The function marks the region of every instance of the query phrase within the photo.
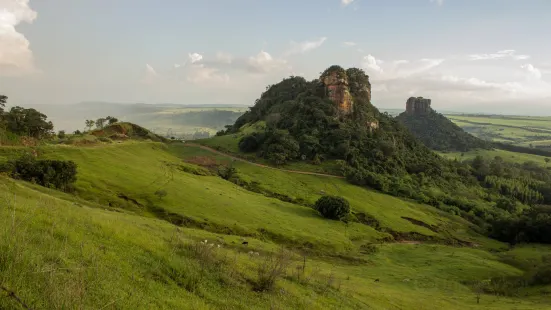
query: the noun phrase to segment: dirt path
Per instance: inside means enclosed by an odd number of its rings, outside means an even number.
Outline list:
[[[293,170],[283,169],[269,166],[253,162],[237,157],[231,155],[203,145],[192,143],[186,142],[185,145],[200,148],[207,151],[220,155],[228,157],[234,160],[250,164],[259,167],[270,169],[277,170],[290,173],[310,175],[329,177],[341,179],[345,178],[341,176],[312,172]]]

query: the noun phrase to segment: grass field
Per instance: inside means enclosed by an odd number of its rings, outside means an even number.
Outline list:
[[[0,291],[0,308],[18,308],[16,296],[32,309],[87,308],[102,309],[217,309],[500,309],[551,309],[551,299],[541,289],[521,298],[483,295],[477,305],[477,295],[466,282],[485,280],[494,277],[522,274],[522,262],[551,252],[548,247],[507,249],[505,245],[473,233],[465,221],[432,208],[350,185],[343,180],[319,176],[295,174],[234,162],[241,180],[257,183],[263,190],[312,203],[324,192],[344,196],[350,201],[354,212],[367,214],[381,223],[379,228],[355,222],[348,224],[323,219],[308,206],[287,202],[251,191],[215,176],[198,175],[203,169],[183,161],[199,157],[222,161],[230,159],[187,145],[129,141],[119,144],[103,144],[85,147],[54,145],[38,147],[39,157],[72,160],[78,163],[78,179],[74,196],[0,176],[0,286],[10,292]],[[289,264],[273,292],[256,292],[260,272],[282,245],[292,251],[284,256]],[[0,161],[12,158],[26,149],[15,147],[2,147],[0,151]],[[391,236],[397,234],[425,237],[424,242],[395,242]],[[471,241],[476,247],[445,246],[437,240]],[[177,215],[185,224],[178,226],[168,222]],[[159,189],[166,190],[167,196],[161,199],[153,194]],[[199,241],[205,239],[222,247],[207,247]],[[249,245],[241,245],[243,238],[248,241]],[[260,254],[251,256],[249,250]]]
[[[446,116],[466,131],[474,135],[483,139],[498,142],[512,143],[517,145],[547,148],[551,149],[551,117],[512,116],[490,115],[461,115],[451,114]]]

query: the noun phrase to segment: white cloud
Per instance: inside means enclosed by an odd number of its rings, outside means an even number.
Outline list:
[[[508,102],[510,111],[521,105],[526,105],[534,111],[536,103],[547,102],[551,104],[551,83],[545,80],[545,70],[542,62],[539,67],[532,64],[517,65],[518,56],[511,50],[494,53],[505,60],[496,67],[489,66],[485,63],[480,64],[469,61],[470,58],[460,57],[432,58],[425,58],[417,60],[388,60],[382,61],[371,55],[366,56],[361,59],[360,64],[371,77],[374,104],[380,107],[391,107],[402,108],[407,98],[411,96],[422,96],[433,99],[435,110],[465,110],[486,112],[501,107],[500,102]],[[519,74],[520,69],[524,70],[526,74]],[[490,56],[486,59],[493,59],[497,56]]]
[[[346,41],[348,42],[343,42],[343,45],[351,47],[354,46],[358,45],[357,44],[356,42]]]
[[[18,32],[15,27],[23,22],[31,23],[37,18],[37,13],[28,6],[29,0],[0,0],[0,75],[17,75],[29,73],[35,71],[32,51],[30,49],[30,44],[24,35]]]
[[[410,62],[407,60],[397,60],[393,62],[395,66],[398,66],[403,64],[407,64]]]
[[[345,6],[347,6],[353,2],[355,1],[353,0],[341,0],[341,4]]]
[[[156,71],[151,65],[147,64],[146,65],[146,73],[151,76],[158,76],[158,73]]]
[[[374,74],[374,80],[384,80],[401,79],[420,74],[440,65],[444,62],[444,59],[421,59],[414,62],[411,62],[407,60],[398,60],[387,62],[376,58],[370,54],[362,58],[361,67],[368,73]]]
[[[435,3],[440,6],[443,5],[444,1],[445,0],[430,0],[431,3]]]
[[[216,56],[216,60],[222,63],[231,64],[233,59],[232,55],[231,55],[227,53],[222,52],[218,52]]]
[[[542,73],[539,69],[535,68],[532,64],[524,64],[526,65],[522,65],[521,68],[526,70],[527,71],[534,77],[539,80],[540,79],[542,78]]]
[[[326,37],[322,37],[318,39],[313,41],[307,41],[296,43],[298,42],[291,42],[291,45],[290,49],[285,52],[285,55],[288,56],[294,54],[302,54],[315,49],[319,48],[327,39]]]
[[[479,60],[490,60],[503,59],[508,58],[518,60],[525,60],[530,58],[530,56],[528,55],[517,55],[515,50],[501,50],[496,53],[488,54],[473,54],[469,55],[469,59],[474,61]]]
[[[259,73],[263,74],[268,73],[279,70],[285,69],[289,69],[290,67],[286,61],[282,59],[277,59],[273,58],[270,54],[264,51],[260,51],[256,56],[252,56],[248,59],[247,64],[249,71],[255,73]]]
[[[146,64],[145,67],[145,73],[141,81],[143,83],[148,84],[152,84],[160,78],[159,74],[157,72],[150,64]]]
[[[195,53],[189,53],[188,56],[189,60],[192,64],[200,61],[204,58],[203,57],[201,54]]]
[[[494,82],[490,82],[473,77],[469,78],[465,78],[454,76],[448,75],[440,76],[440,80],[448,84],[448,87],[453,86],[455,90],[467,90],[471,91],[480,90],[486,89],[491,90],[491,89],[514,93],[522,90],[524,88],[518,83],[512,82],[498,83]]]
[[[374,71],[380,73],[384,72],[383,71],[383,70],[380,66],[381,63],[382,65],[382,60],[377,60],[375,57],[370,54],[366,56],[365,55],[361,63],[361,66],[365,69],[369,71]]]
[[[191,66],[191,70],[187,78],[188,81],[198,84],[203,83],[228,83],[230,79],[228,75],[220,72],[217,68],[207,67],[203,64],[195,64]]]

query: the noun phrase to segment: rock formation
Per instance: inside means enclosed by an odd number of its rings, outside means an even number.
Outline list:
[[[327,96],[336,104],[341,115],[344,116],[348,115],[352,113],[354,104],[352,96],[350,93],[349,87],[348,78],[345,71],[341,67],[335,68],[331,67],[325,72],[320,79],[323,83],[326,88]]]
[[[427,114],[432,110],[431,107],[431,99],[426,99],[422,97],[411,97],[407,100],[406,107],[406,112],[409,114],[417,114],[415,115],[423,114]]]

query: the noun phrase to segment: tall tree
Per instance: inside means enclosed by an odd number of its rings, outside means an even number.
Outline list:
[[[1,115],[4,111],[5,105],[7,102],[8,97],[4,95],[0,95],[0,113]]]
[[[100,118],[95,121],[95,123],[96,127],[100,129],[103,129],[104,127],[104,123],[105,125],[106,119],[104,118]]]
[[[114,117],[110,116],[107,116],[105,119],[108,123],[110,125],[115,123],[118,122],[118,119]]]
[[[90,129],[94,126],[95,122],[92,120],[87,120],[85,121],[86,127],[89,130],[87,131],[92,130]]]

